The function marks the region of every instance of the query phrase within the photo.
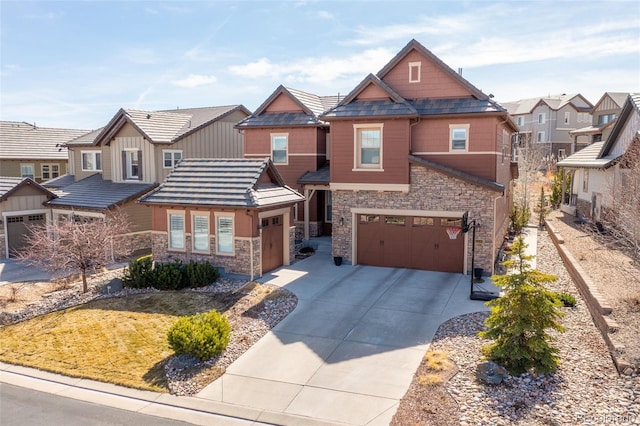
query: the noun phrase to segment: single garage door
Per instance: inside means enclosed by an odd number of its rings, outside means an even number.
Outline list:
[[[36,214],[34,215],[28,215],[7,217],[7,234],[9,250],[9,256],[14,257],[17,252],[26,246],[25,236],[29,233],[28,227],[45,223],[45,214]]]
[[[446,231],[448,227],[461,227],[461,219],[410,216],[380,215],[358,214],[357,229],[357,263],[365,265],[408,268],[449,272],[462,272],[464,265],[464,235],[460,232],[455,239],[451,239]]]
[[[283,254],[283,215],[268,218],[264,218],[261,220],[262,230],[262,269],[263,273],[270,271],[280,266],[282,266],[284,257]]]

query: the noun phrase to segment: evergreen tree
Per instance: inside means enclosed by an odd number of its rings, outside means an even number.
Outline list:
[[[543,186],[541,189],[540,196],[536,205],[533,211],[537,214],[538,224],[539,227],[543,227],[545,218],[551,210],[547,206],[545,192]]]
[[[563,333],[564,328],[558,321],[564,315],[559,309],[560,303],[552,296],[552,292],[546,288],[545,284],[556,281],[557,277],[530,268],[531,255],[525,255],[524,251],[527,246],[521,237],[512,244],[513,257],[503,263],[512,274],[492,276],[493,280],[505,293],[503,297],[487,302],[491,308],[491,312],[485,323],[487,330],[479,333],[481,337],[494,341],[482,347],[483,354],[488,358],[505,367],[511,374],[518,375],[532,369],[538,373],[547,373],[555,370],[559,362],[558,349],[550,345],[554,338],[547,332],[549,328]]]

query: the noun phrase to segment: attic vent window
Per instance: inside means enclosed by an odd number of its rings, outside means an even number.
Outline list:
[[[412,83],[419,83],[421,80],[421,62],[409,62],[409,82]]]
[[[151,114],[147,114],[146,118],[149,119],[151,118]]]

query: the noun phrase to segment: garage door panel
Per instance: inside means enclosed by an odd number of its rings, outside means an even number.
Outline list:
[[[378,215],[358,215],[357,242],[357,249],[358,251],[357,260],[359,264],[368,265],[381,265],[383,260],[382,247],[382,230],[381,217]]]
[[[29,228],[37,225],[41,225],[45,223],[45,214],[33,214],[29,215],[13,216],[7,218],[7,234],[9,249],[9,256],[14,257],[18,251],[26,247],[26,236],[30,233]]]
[[[405,268],[410,266],[410,256],[408,256],[409,247],[410,231],[409,223],[411,218],[403,216],[385,216],[382,228],[383,229],[382,248],[383,262],[382,266],[391,267],[396,267]]]
[[[433,218],[423,217],[412,217],[411,242],[411,261],[410,268],[416,269],[433,270],[437,269],[437,262],[433,252],[436,250],[437,238],[437,227]]]

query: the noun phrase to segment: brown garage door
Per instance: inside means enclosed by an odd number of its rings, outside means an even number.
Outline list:
[[[440,218],[411,216],[369,215],[359,214],[358,218],[357,239],[357,263],[366,265],[392,267],[399,267],[450,272],[462,272],[464,259],[464,239],[461,233],[454,240],[450,239],[446,231],[447,226],[461,226],[461,220],[453,218]]]
[[[283,215],[262,219],[261,223],[262,227],[262,273],[270,271],[282,265],[283,263]]]
[[[9,249],[9,257],[15,257],[16,252],[24,248],[26,244],[25,237],[29,231],[29,226],[39,225],[45,222],[45,214],[36,214],[34,215],[30,215],[7,217],[7,234]]]

